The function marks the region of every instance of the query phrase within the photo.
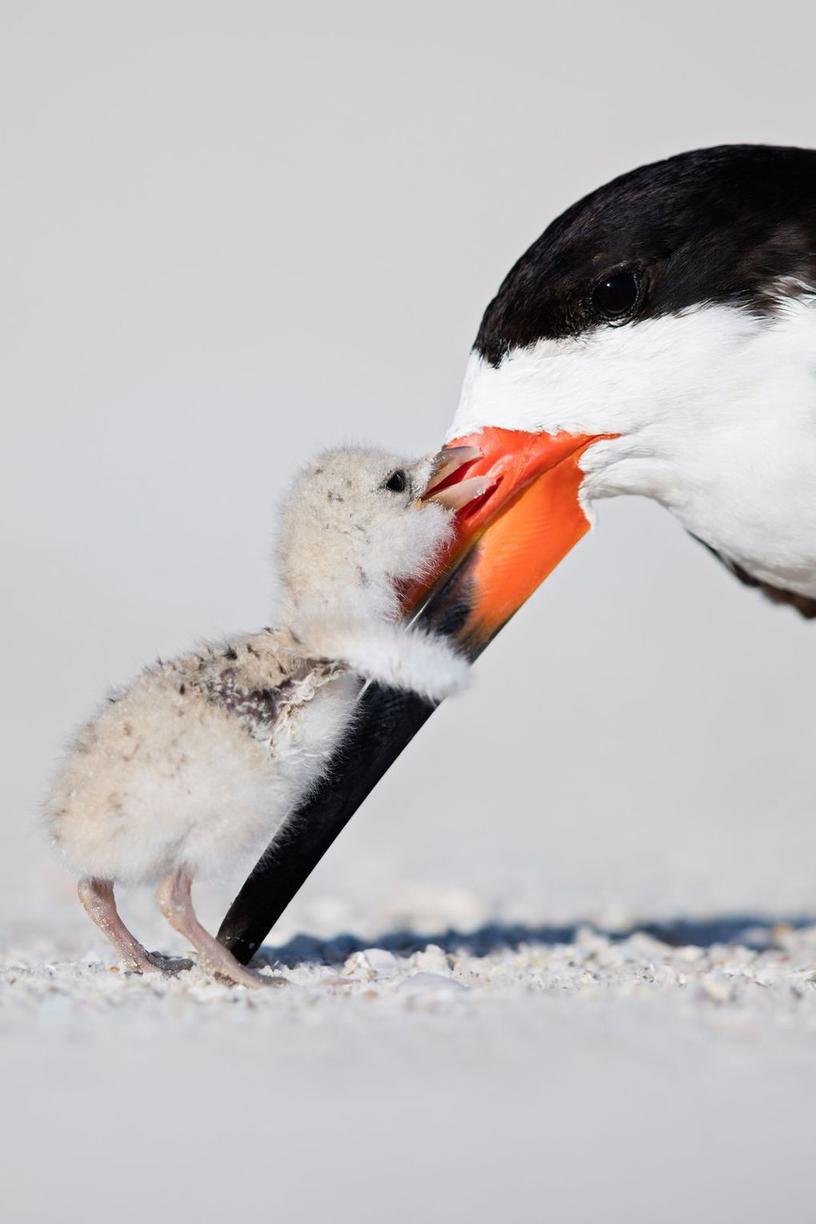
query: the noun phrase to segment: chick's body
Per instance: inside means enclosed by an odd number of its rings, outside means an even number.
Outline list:
[[[189,894],[194,877],[224,867],[235,855],[260,850],[274,837],[305,793],[319,779],[349,722],[363,679],[374,679],[439,699],[462,685],[467,668],[446,643],[403,626],[396,584],[420,577],[450,535],[451,510],[417,499],[432,472],[430,459],[397,468],[395,457],[367,451],[333,451],[322,456],[296,482],[284,512],[279,554],[285,628],[246,635],[147,667],[131,685],[111,695],[97,716],[82,727],[59,773],[46,809],[52,837],[80,879],[79,898],[133,970],[179,968],[143,948],[120,920],[113,897],[114,884],[160,882],[157,895],[163,914],[192,944],[208,971],[248,986],[270,981],[246,970],[199,925]]]
[[[211,874],[245,853],[260,852],[323,769],[351,715],[360,681],[334,664],[305,660],[287,632],[266,630],[148,667],[127,689],[111,695],[101,713],[81,729],[55,785],[49,808],[53,838],[78,874],[128,883],[155,883],[182,862],[196,874]]]

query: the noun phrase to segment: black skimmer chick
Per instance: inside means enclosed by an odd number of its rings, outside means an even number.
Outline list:
[[[483,314],[449,438],[452,447],[477,446],[481,455],[447,479],[484,477],[489,489],[458,516],[456,539],[422,602],[421,618],[448,633],[473,658],[590,527],[593,500],[623,494],[643,494],[662,503],[742,580],[808,617],[816,616],[816,152],[796,148],[724,146],[680,155],[627,173],[579,201],[554,221],[513,267]],[[410,694],[397,699],[374,691],[346,746],[347,769],[316,793],[299,818],[300,836],[288,844],[286,864],[259,864],[229,912],[219,936],[245,960],[333,839],[431,711]]]
[[[420,498],[430,478],[474,457],[472,449],[407,464],[377,451],[339,450],[321,455],[297,481],[284,510],[279,552],[285,628],[251,633],[150,666],[128,687],[111,695],[99,714],[81,729],[57,779],[46,809],[52,838],[80,879],[79,894],[83,905],[132,971],[177,971],[191,964],[147,952],[125,926],[115,909],[115,883],[157,883],[157,899],[164,916],[193,946],[204,969],[234,983],[252,987],[280,980],[248,971],[199,924],[190,899],[193,879],[225,864],[233,855],[264,847],[321,774],[353,717],[362,679],[420,693],[432,703],[464,686],[468,665],[445,640],[402,624],[399,585],[424,576],[451,535],[453,510],[484,490],[484,482],[475,478],[431,499]]]

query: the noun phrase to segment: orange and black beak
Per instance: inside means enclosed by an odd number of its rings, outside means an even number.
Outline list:
[[[433,625],[450,627],[455,617],[453,636],[470,656],[475,658],[590,527],[578,496],[583,476],[579,464],[581,455],[597,437],[564,433],[553,435],[488,427],[474,435],[455,439],[438,455],[435,472],[423,496],[457,509],[456,534],[429,586],[411,593],[410,601]]]
[[[578,499],[583,475],[579,466],[580,456],[595,438],[564,433],[554,436],[488,427],[473,436],[458,438],[439,454],[423,498],[437,500],[456,512],[456,532],[431,581],[406,593],[406,607],[413,611],[419,623],[456,641],[463,653],[474,659],[590,526]],[[360,698],[357,715],[334,765],[291,817],[281,853],[263,856],[238,895],[223,922],[218,937],[243,962],[248,961],[316,864],[383,774],[432,713],[434,707],[418,695],[369,684]]]

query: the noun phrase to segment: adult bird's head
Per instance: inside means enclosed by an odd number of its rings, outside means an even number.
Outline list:
[[[816,152],[759,146],[727,146],[680,155],[626,174],[581,200],[550,225],[510,271],[482,318],[448,443],[480,447],[483,456],[458,474],[489,477],[491,490],[461,517],[458,543],[442,582],[459,570],[460,636],[477,652],[589,528],[592,499],[623,493],[643,494],[661,502],[746,579],[800,599],[816,596],[816,499],[812,495],[816,458]]]

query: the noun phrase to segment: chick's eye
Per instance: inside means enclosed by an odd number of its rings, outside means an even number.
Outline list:
[[[408,481],[405,471],[398,469],[392,472],[384,483],[383,487],[389,491],[400,493],[405,491],[407,487]]]
[[[592,302],[597,313],[607,320],[619,320],[631,314],[637,303],[639,295],[639,282],[637,276],[632,271],[620,271],[607,276],[596,285],[592,293]]]

